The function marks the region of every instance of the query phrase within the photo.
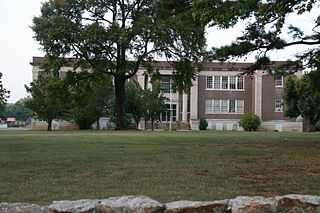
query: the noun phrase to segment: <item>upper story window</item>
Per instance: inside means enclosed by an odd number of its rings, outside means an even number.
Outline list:
[[[281,76],[275,79],[275,86],[278,87],[283,87],[283,76]]]
[[[206,76],[206,89],[209,90],[244,90],[244,78],[241,76]]]
[[[275,100],[275,112],[283,112],[283,101],[279,99]]]
[[[243,114],[244,112],[244,100],[228,100],[212,99],[208,99],[206,100],[205,101],[205,113],[208,114]]]
[[[162,75],[160,88],[163,93],[176,93],[176,90],[172,88],[172,83],[173,83],[170,77],[171,76],[163,76]]]

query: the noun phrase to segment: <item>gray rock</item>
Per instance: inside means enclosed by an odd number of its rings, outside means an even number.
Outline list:
[[[290,194],[290,195],[279,196],[272,198],[275,202],[276,204],[276,208],[279,213],[320,213],[320,198],[319,196],[301,195],[294,194]]]
[[[44,206],[40,206],[35,204],[19,203],[0,203],[0,213],[44,213],[48,211],[48,207]]]
[[[50,212],[57,213],[93,213],[95,212],[95,208],[99,200],[83,199],[84,200],[68,201],[54,201],[49,207]]]
[[[272,199],[259,196],[251,197],[244,196],[240,196],[233,199],[229,200],[229,204],[228,208],[229,212],[236,213],[277,213],[275,203]]]
[[[225,213],[227,209],[228,205],[228,200],[224,200],[220,201],[207,202],[187,201],[178,201],[167,203],[165,213]]]
[[[157,201],[145,196],[125,196],[121,197],[112,197],[108,199],[104,200],[100,200],[102,201],[97,205],[96,209],[97,213],[159,213],[164,212],[165,206]]]

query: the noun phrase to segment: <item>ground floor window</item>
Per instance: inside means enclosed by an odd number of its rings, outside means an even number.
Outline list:
[[[162,112],[160,118],[162,122],[166,122],[175,121],[177,120],[177,105],[175,104],[167,104],[167,110],[168,108],[167,112],[163,113]]]
[[[210,114],[210,113],[219,114],[225,114],[230,113],[230,114],[234,113],[239,114],[243,114],[244,112],[244,100],[232,100],[212,99],[209,99],[205,100],[205,113]]]
[[[282,112],[283,110],[283,101],[279,99],[278,99],[276,100],[275,101],[275,112]]]

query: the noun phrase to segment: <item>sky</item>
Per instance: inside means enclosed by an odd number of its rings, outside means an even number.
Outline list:
[[[41,50],[39,45],[33,38],[34,35],[30,27],[32,24],[33,17],[40,15],[41,2],[45,2],[45,0],[0,0],[0,72],[3,74],[2,79],[4,87],[10,91],[10,98],[8,99],[8,103],[14,103],[21,98],[28,97],[24,85],[29,85],[32,79],[32,67],[30,64],[33,56],[44,56],[44,54]],[[226,30],[219,30],[212,28],[207,30],[208,47],[231,43],[238,35],[241,35],[244,25],[240,24],[233,28]],[[312,29],[312,21],[318,14],[319,8],[316,8],[312,13],[301,16],[293,16],[289,17],[290,21],[302,27],[307,31]],[[282,60],[293,59],[294,53],[306,47],[291,47],[291,48],[281,51],[271,53],[271,58],[274,60]],[[253,55],[246,60],[253,63],[254,59]],[[243,59],[239,61],[245,61]]]

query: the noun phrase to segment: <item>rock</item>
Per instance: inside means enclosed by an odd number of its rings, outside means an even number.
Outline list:
[[[320,198],[319,196],[299,195],[293,194],[289,194],[291,195],[278,196],[273,198],[276,204],[276,208],[279,213],[320,213]]]
[[[226,213],[227,211],[226,212],[228,205],[228,200],[223,200],[221,201],[206,202],[186,201],[178,201],[167,203],[165,213]]]
[[[44,206],[40,206],[35,204],[19,203],[0,203],[0,213],[44,213],[48,211],[48,207]]]
[[[103,200],[97,205],[96,210],[97,213],[160,213],[164,212],[165,206],[157,201],[145,196],[124,196],[122,197],[112,197],[108,199],[104,200]]]
[[[49,207],[50,212],[55,213],[91,213],[95,212],[95,208],[99,200],[82,199],[84,200],[68,201],[54,201]]]
[[[229,206],[228,208],[229,212],[236,213],[277,213],[275,203],[272,199],[259,196],[254,197],[240,196],[234,199],[230,200],[229,201]]]

